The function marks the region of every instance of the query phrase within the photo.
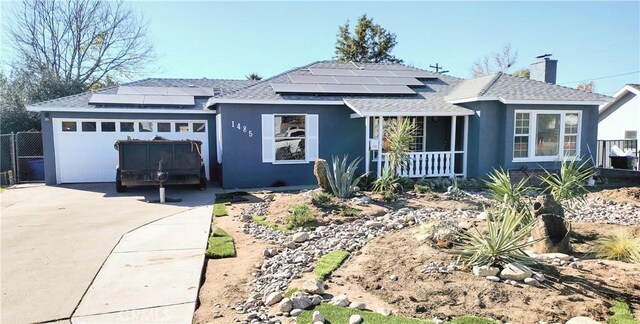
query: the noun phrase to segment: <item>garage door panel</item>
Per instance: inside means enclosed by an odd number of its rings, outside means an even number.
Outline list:
[[[57,177],[58,183],[103,182],[115,182],[116,169],[118,162],[118,153],[113,146],[117,140],[125,140],[129,137],[136,139],[147,140],[157,136],[161,136],[170,140],[198,140],[202,142],[201,152],[205,165],[206,175],[209,179],[209,169],[208,126],[205,132],[192,132],[194,123],[206,123],[206,121],[198,120],[173,122],[164,120],[153,120],[153,129],[157,130],[157,123],[171,123],[171,132],[120,132],[120,126],[116,127],[117,132],[101,132],[100,122],[115,122],[117,126],[121,122],[134,122],[134,130],[138,130],[138,122],[147,122],[151,120],[126,120],[114,119],[110,120],[74,119],[57,119],[53,119]],[[97,122],[98,132],[81,132],[83,121]],[[77,132],[62,131],[62,122],[77,122]],[[176,123],[182,124],[188,123],[190,132],[175,132]]]

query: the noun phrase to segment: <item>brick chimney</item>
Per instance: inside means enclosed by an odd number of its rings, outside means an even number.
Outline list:
[[[535,57],[538,60],[530,65],[530,79],[535,80],[541,81],[552,84],[556,83],[557,64],[557,60],[550,59],[552,54],[546,54]]]

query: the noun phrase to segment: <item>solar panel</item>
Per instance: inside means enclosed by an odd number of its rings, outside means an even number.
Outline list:
[[[336,79],[332,76],[307,75],[301,75],[289,74],[288,76],[293,83],[298,84],[306,84],[304,83],[313,84],[335,84],[337,83]]]
[[[91,104],[142,104],[144,100],[144,95],[133,95],[111,94],[93,94],[88,102]]]
[[[183,95],[192,96],[213,96],[214,94],[212,88],[192,87],[168,87],[166,95],[177,95],[181,96]]]
[[[330,76],[335,76],[339,75],[346,76],[354,76],[356,75],[352,72],[355,70],[341,69],[333,69],[313,68],[309,68],[309,70],[313,75]]]
[[[194,106],[194,96],[170,96],[166,95],[162,96],[148,95],[144,97],[143,105],[165,105]]]
[[[339,85],[319,85],[324,93],[330,93],[351,94],[363,94],[370,93],[368,89],[363,85],[350,85],[343,84]]]
[[[391,77],[395,76],[389,71],[385,70],[353,70],[353,73],[357,76],[368,76],[379,77],[377,76],[384,77]]]
[[[416,94],[413,90],[408,87],[404,85],[368,85],[364,86],[373,94]]]
[[[391,71],[388,72],[392,73],[392,76],[401,77],[411,77],[421,79],[438,79],[436,78],[438,77],[431,73],[425,71],[415,70],[395,70]]]
[[[397,85],[418,86],[424,86],[424,84],[420,81],[414,78],[410,77],[376,77],[377,80],[383,85]]]
[[[123,95],[164,95],[168,92],[166,87],[147,87],[125,86],[119,86],[116,94]]]
[[[333,77],[338,81],[338,84],[380,84],[380,83],[376,78],[372,77],[347,76],[337,76]]]

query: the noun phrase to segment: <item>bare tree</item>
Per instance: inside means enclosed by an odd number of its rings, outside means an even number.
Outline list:
[[[580,82],[577,86],[577,90],[578,90],[591,93],[595,92],[596,89],[595,84],[593,81],[588,81],[590,82],[583,81],[585,82]]]
[[[493,53],[475,61],[471,69],[473,77],[478,77],[491,74],[498,72],[505,72],[517,62],[518,54],[517,50],[512,50],[511,44],[507,42],[503,47],[501,52]]]
[[[142,71],[152,57],[152,47],[147,38],[147,23],[134,15],[133,11],[120,0],[113,1],[101,0],[23,0],[21,5],[14,13],[14,18],[9,30],[13,44],[20,58],[18,65],[35,73],[53,75],[62,82],[80,84],[88,88],[94,88],[103,84],[108,84],[123,77],[129,78],[134,74]]]

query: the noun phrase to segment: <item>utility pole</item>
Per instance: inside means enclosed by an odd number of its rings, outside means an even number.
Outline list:
[[[434,65],[430,65],[431,68],[435,69],[435,72],[438,73],[445,73],[449,72],[448,70],[444,70],[444,67],[440,66],[437,62],[434,67]],[[439,70],[443,69],[442,70],[442,71]]]

